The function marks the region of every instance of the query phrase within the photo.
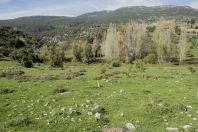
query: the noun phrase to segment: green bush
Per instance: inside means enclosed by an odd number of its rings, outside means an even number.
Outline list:
[[[85,46],[84,44],[83,51],[83,62],[85,63],[89,63],[93,61],[92,47],[90,44],[86,44]]]
[[[181,28],[178,26],[175,27],[175,32],[177,35],[181,35]]]
[[[6,88],[0,88],[0,94],[7,94],[12,93],[17,91],[12,89]]]
[[[138,59],[133,62],[134,64],[134,69],[141,71],[143,71],[144,73],[145,69],[145,64],[143,60],[139,59]]]
[[[144,58],[144,62],[147,64],[155,64],[156,62],[156,55],[154,54],[149,54]]]
[[[20,62],[22,66],[29,68],[32,68],[33,66],[33,62],[32,58],[27,56],[28,57],[24,57],[20,60],[22,61]]]
[[[196,69],[191,66],[188,66],[188,70],[192,73],[195,73],[196,71]]]
[[[101,74],[102,74],[106,73],[107,69],[104,67],[102,67],[101,70]]]
[[[72,47],[73,53],[73,59],[74,61],[78,61],[81,62],[83,57],[83,48],[84,42],[82,41],[75,41],[73,44],[73,49]]]
[[[111,65],[113,66],[111,67],[120,67],[121,65],[120,61],[113,61]]]
[[[54,93],[63,93],[69,91],[67,89],[61,88],[56,88],[54,91]]]
[[[148,28],[147,26],[147,31],[153,33],[155,31],[156,27],[154,26],[149,26]]]
[[[54,48],[56,47],[52,48],[51,53],[50,61],[50,65],[53,67],[59,67],[63,68],[64,57],[64,53],[63,49],[59,48]]]

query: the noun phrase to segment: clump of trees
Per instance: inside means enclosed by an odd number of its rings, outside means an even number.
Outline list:
[[[147,63],[155,63],[157,58],[157,63],[165,63],[170,62],[176,58],[179,58],[180,63],[185,59],[186,53],[188,50],[186,29],[185,25],[181,25],[182,28],[178,26],[176,22],[172,21],[165,21],[163,19],[151,26],[145,24],[141,24],[137,23],[131,21],[126,24],[116,25],[111,23],[107,31],[106,38],[102,46],[102,50],[104,55],[106,59],[113,60],[119,60],[125,62],[132,62],[137,59],[141,59],[145,58],[145,60],[150,61]],[[153,55],[146,56],[151,53]]]
[[[93,58],[94,56],[92,52],[92,45],[87,43],[87,41],[79,40],[78,41],[74,41],[73,44],[73,54],[74,58],[73,56],[73,61],[83,62],[84,63],[88,63],[92,62],[94,58]]]

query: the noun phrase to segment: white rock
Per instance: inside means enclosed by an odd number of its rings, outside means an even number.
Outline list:
[[[198,132],[198,129],[196,129],[195,132]]]
[[[70,119],[72,120],[70,121],[75,122],[75,119],[73,118]]]
[[[69,108],[68,113],[71,114],[76,113],[76,110],[72,109],[74,108]]]
[[[88,112],[88,116],[89,114],[90,116],[94,114],[92,112]]]
[[[120,92],[121,94],[123,91],[123,89],[121,89]]]
[[[125,126],[127,130],[134,131],[135,130],[135,126],[131,123],[126,123],[126,125]]]
[[[168,127],[165,129],[169,132],[178,132],[180,130],[178,128],[174,128]]]
[[[87,102],[88,104],[92,102],[90,100],[86,100],[86,104]]]
[[[192,120],[196,121],[198,119],[196,118],[192,118]]]
[[[65,111],[65,107],[62,107],[61,110],[63,113]]]
[[[97,82],[97,88],[100,88],[100,84],[101,83]]]
[[[184,130],[188,130],[189,129],[193,127],[190,125],[184,125],[183,128]]]
[[[95,118],[98,120],[102,119],[101,118],[101,114],[97,112],[95,115]]]
[[[191,117],[191,114],[186,115],[189,117]]]
[[[196,114],[198,114],[198,110],[197,109]]]
[[[189,105],[185,106],[189,109],[192,109],[192,106]]]
[[[123,111],[120,115],[122,118],[124,115]]]

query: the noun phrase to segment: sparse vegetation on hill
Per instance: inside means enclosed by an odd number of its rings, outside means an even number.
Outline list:
[[[66,17],[32,17],[22,18],[0,22],[0,35],[0,131],[66,131],[70,132],[75,131],[95,132],[124,131],[141,132],[186,131],[193,132],[198,131],[198,109],[197,105],[198,91],[197,87],[198,83],[198,31],[197,27],[198,23],[196,19],[198,11],[189,7],[162,6],[160,7],[135,7],[121,8],[115,11],[108,11],[91,13],[72,18]]]

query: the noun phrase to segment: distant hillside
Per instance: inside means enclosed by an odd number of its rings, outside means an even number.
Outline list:
[[[120,8],[114,11],[103,11],[84,14],[80,16],[75,17],[71,17],[43,16],[37,16],[25,17],[9,20],[0,21],[0,25],[11,26],[30,34],[32,34],[44,37],[44,39],[53,39],[56,43],[56,41],[69,40],[82,37],[88,37],[96,31],[102,28],[102,30],[107,28],[109,23],[114,22],[112,23],[125,22],[131,19],[137,21],[144,21],[149,22],[157,20],[162,17],[169,19],[173,18],[178,19],[197,18],[198,14],[198,10],[192,8],[188,6],[158,6],[152,7],[138,6],[133,7],[128,7]]]

